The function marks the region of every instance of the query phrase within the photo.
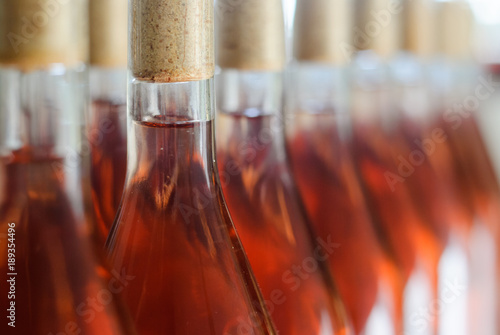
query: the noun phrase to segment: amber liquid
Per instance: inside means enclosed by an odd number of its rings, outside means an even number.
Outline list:
[[[345,141],[339,136],[337,118],[332,114],[309,114],[296,114],[295,124],[296,128],[288,135],[288,146],[294,173],[309,215],[319,235],[323,238],[330,236],[341,246],[329,260],[330,266],[349,314],[353,321],[356,333],[362,333],[367,321],[376,303],[380,287],[380,282],[385,282],[392,291],[396,308],[394,318],[395,328],[401,329],[401,302],[398,298],[402,296],[402,284],[400,275],[387,255],[380,246],[377,232],[373,228]]]
[[[487,223],[492,231],[498,233],[500,230],[500,191],[498,181],[485,144],[483,140],[478,126],[474,118],[463,118],[459,125],[454,125],[443,121],[441,125],[448,136],[450,149],[456,158],[461,169],[453,175],[466,191],[464,196],[470,205],[474,207],[476,214],[478,214],[482,222]]]
[[[414,262],[417,252],[430,262],[429,266],[433,267],[437,265],[441,253],[444,249],[447,241],[450,221],[446,215],[449,208],[441,206],[446,199],[439,200],[440,193],[435,190],[445,191],[426,158],[421,165],[408,167],[406,162],[410,162],[410,150],[407,140],[399,129],[392,131],[384,131],[380,125],[376,124],[357,122],[354,126],[354,135],[352,144],[355,162],[372,214],[387,236],[408,278],[413,268]],[[408,140],[421,140],[420,135],[408,136]],[[441,154],[435,158],[444,158]]]
[[[78,181],[78,169],[73,166],[65,167],[63,160],[53,156],[48,148],[34,149],[27,147],[14,152],[8,157],[0,157],[0,255],[0,283],[2,319],[0,333],[5,334],[59,334],[63,332],[77,332],[81,334],[133,334],[121,309],[114,290],[110,286],[119,290],[125,285],[120,279],[109,273],[93,248],[84,219],[80,185]],[[15,304],[15,328],[8,326],[7,310],[13,300]],[[7,251],[12,248],[15,243],[15,269],[8,268]],[[11,287],[6,280],[15,276],[15,297],[7,298]],[[15,223],[15,236],[8,234],[8,223]]]
[[[126,124],[126,106],[123,104],[116,104],[110,101],[97,100],[92,103],[92,117],[89,135],[89,140],[91,147],[91,175],[92,199],[98,233],[104,244],[116,214],[123,192],[126,171],[127,151]]]
[[[384,129],[380,124],[357,122],[354,127],[353,150],[358,170],[372,213],[388,237],[396,255],[408,276],[412,270],[410,254],[417,256],[430,281],[432,294],[436,299],[438,295],[438,268],[442,254],[448,244],[450,233],[453,231],[455,237],[463,237],[464,227],[473,220],[470,208],[463,201],[463,183],[457,185],[455,175],[457,167],[456,161],[443,136],[442,129],[433,124],[422,124],[410,119],[402,118],[401,123]],[[433,322],[428,324],[435,332],[438,328],[439,315],[433,315]]]
[[[498,279],[500,275],[500,193],[497,179],[485,144],[476,121],[473,117],[460,118],[460,123],[441,122],[440,126],[445,129],[448,137],[447,143],[457,162],[458,168],[452,176],[455,182],[462,190],[467,205],[475,213],[475,219],[468,232],[470,255],[472,259],[471,280],[470,288],[471,293],[469,307],[472,327],[482,327],[481,331],[492,333],[500,329],[500,291],[498,285]],[[492,274],[496,272],[496,277]]]
[[[238,231],[277,330],[282,334],[296,335],[309,334],[346,334],[343,308],[331,284],[331,279],[325,267],[324,259],[337,258],[338,247],[335,235],[324,239],[322,245],[314,238],[301,204],[285,158],[283,136],[282,131],[271,128],[279,123],[276,116],[266,116],[248,117],[243,115],[220,113],[218,117],[218,146],[217,157],[224,193],[231,216]]]
[[[460,180],[461,168],[447,138],[433,135],[436,131],[442,130],[439,124],[431,121],[426,124],[419,124],[409,119],[403,119],[401,126],[401,139],[406,140],[405,145],[400,147],[398,154],[404,157],[409,157],[417,152],[423,152],[425,156],[420,165],[418,159],[413,161],[414,173],[407,179],[409,189],[413,192],[415,203],[421,204],[420,209],[423,214],[427,216],[437,237],[445,244],[450,229],[457,229],[462,230],[472,222],[473,208],[467,204],[467,191],[465,185],[465,180]],[[423,150],[423,145],[418,143],[426,143],[427,148]]]
[[[175,118],[164,118],[154,122],[134,122],[131,129],[138,145],[132,150],[123,200],[107,243],[112,265],[116,269],[124,268],[136,278],[125,288],[122,295],[129,307],[139,333],[143,335],[170,334],[180,335],[273,334],[259,305],[260,295],[254,284],[254,280],[225,205],[218,179],[213,148],[213,126],[211,122],[192,122]]]

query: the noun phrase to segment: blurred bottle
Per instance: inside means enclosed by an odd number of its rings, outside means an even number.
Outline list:
[[[224,13],[218,19],[218,62],[222,69],[218,79],[218,111],[217,156],[224,194],[236,226],[277,330],[282,334],[297,335],[307,334],[318,335],[350,333],[345,317],[345,311],[333,283],[325,261],[337,257],[337,241],[334,235],[316,237],[310,227],[290,172],[285,151],[283,113],[283,70],[285,63],[283,13],[280,0],[249,0]]]
[[[291,67],[287,105],[293,119],[287,120],[287,143],[294,174],[313,225],[322,239],[330,238],[340,245],[328,261],[357,334],[395,334],[402,330],[402,277],[386,247],[385,241],[381,244],[379,233],[372,224],[349,151],[351,137],[349,116],[347,111],[348,95],[347,64],[352,56],[351,31],[353,10],[352,2],[343,0],[330,1],[322,0],[302,0],[297,3],[295,23],[295,61]]]
[[[491,76],[484,74],[472,58],[471,39],[474,26],[474,18],[469,4],[464,1],[453,1],[439,4],[440,30],[439,50],[441,58],[437,79],[438,86],[436,90],[439,126],[446,132],[446,145],[456,161],[454,173],[439,169],[440,177],[452,177],[457,188],[461,191],[464,206],[469,210],[471,217],[463,233],[468,252],[469,266],[468,276],[469,286],[467,328],[468,334],[497,334],[500,330],[499,318],[500,288],[498,284],[499,272],[499,255],[500,193],[497,179],[476,121],[477,115],[481,110],[485,101],[491,97],[497,84]]]
[[[360,16],[359,29],[358,46],[370,49],[359,53],[353,67],[352,113],[353,117],[353,151],[356,167],[373,219],[385,237],[403,272],[405,282],[404,303],[404,331],[408,334],[436,334],[438,325],[438,312],[434,311],[433,303],[439,297],[439,261],[447,243],[448,227],[428,213],[427,200],[435,201],[435,197],[429,199],[416,197],[407,179],[417,176],[436,176],[429,165],[419,167],[418,171],[407,163],[409,146],[406,137],[400,126],[401,114],[399,108],[404,100],[412,108],[416,107],[418,113],[428,113],[425,106],[429,103],[415,74],[420,75],[422,70],[413,64],[411,57],[399,55],[403,40],[403,22],[412,27],[410,32],[415,36],[404,36],[409,44],[418,46],[419,52],[428,53],[429,41],[421,38],[428,28],[429,3],[418,1],[399,3],[367,0]],[[402,89],[394,73],[401,75],[408,90]],[[422,114],[418,118],[425,119],[426,115]],[[434,183],[425,183],[432,187]],[[393,68],[400,70],[401,74]]]
[[[4,315],[0,328],[1,334],[58,334],[65,333],[122,335],[134,333],[126,313],[115,295],[132,279],[124,269],[109,273],[104,264],[100,249],[95,251],[89,226],[86,222],[82,181],[84,174],[84,162],[88,157],[88,144],[84,134],[84,117],[87,106],[87,21],[87,1],[77,0],[66,6],[54,1],[51,5],[32,0],[5,0],[0,5],[0,250],[1,292],[0,305]]]
[[[114,269],[126,268],[136,278],[121,292],[130,309],[138,331],[142,334],[208,335],[235,334],[271,335],[275,333],[260,293],[226,207],[215,163],[213,118],[214,114],[213,76],[214,72],[213,17],[213,4],[212,0],[174,1],[157,0],[149,1],[133,0],[130,5],[131,14],[130,29],[131,78],[129,85],[128,124],[129,134],[127,177],[121,206],[106,245]]]
[[[125,181],[127,148],[126,133],[126,95],[127,41],[127,0],[90,0],[89,8],[90,26],[90,89],[92,104],[90,111],[88,136],[91,147],[91,175],[92,199],[96,225],[96,233],[104,243],[114,220],[121,198]]]

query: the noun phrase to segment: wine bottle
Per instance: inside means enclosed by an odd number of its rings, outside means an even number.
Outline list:
[[[355,334],[397,333],[401,327],[402,309],[403,277],[396,265],[394,257],[371,220],[353,162],[349,147],[350,137],[348,64],[352,55],[349,51],[353,11],[353,4],[349,1],[304,0],[298,1],[295,22],[294,60],[290,72],[287,106],[292,117],[287,128],[287,144],[293,171],[313,225],[321,238],[334,237],[340,246],[336,254],[329,259],[329,264],[350,317],[353,321]]]
[[[212,0],[132,0],[130,4],[130,69],[128,108],[128,152],[127,173],[122,202],[107,242],[107,248],[113,269],[126,268],[135,278],[121,293],[130,310],[139,334],[211,335],[240,334],[268,335],[275,332],[247,259],[226,207],[216,166],[214,140],[214,45],[213,40],[214,8]]]

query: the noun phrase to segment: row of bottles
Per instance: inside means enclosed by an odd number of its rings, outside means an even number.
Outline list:
[[[5,334],[271,334],[304,335],[497,334],[500,330],[498,264],[500,189],[473,115],[494,84],[471,60],[468,37],[472,22],[470,8],[462,1],[407,0],[398,5],[389,0],[296,0],[293,37],[293,61],[287,62],[282,0],[215,1],[207,0],[129,0],[128,9],[123,0],[80,0],[70,1],[5,0],[0,6],[0,122],[0,233],[1,309],[8,314],[0,328]],[[128,40],[128,94],[126,85]]]

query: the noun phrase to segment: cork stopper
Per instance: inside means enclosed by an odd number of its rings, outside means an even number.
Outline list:
[[[230,68],[244,70],[269,71],[281,71],[285,65],[285,43],[283,10],[281,0],[251,0],[235,1],[218,0],[217,8],[227,8],[218,12],[217,28],[218,64],[223,68]]]
[[[143,80],[166,83],[171,82],[196,81],[212,78],[214,74],[214,47],[213,16],[214,9],[213,0],[132,0],[131,45],[131,66],[134,77]]]
[[[402,36],[401,31],[402,25],[403,7],[401,2],[392,0],[363,0],[362,5],[358,7],[361,11],[357,17],[361,20],[355,28],[354,37],[354,44],[359,49],[371,49],[380,57],[384,59],[390,59],[400,50],[402,42]]]
[[[354,2],[351,0],[298,0],[297,3],[294,28],[294,55],[297,60],[341,65],[349,61],[342,49],[342,44],[348,44],[352,41],[353,9]]]
[[[422,58],[430,58],[435,54],[437,45],[436,44],[437,39],[436,36],[436,9],[434,0],[405,0],[405,25],[404,29],[405,35],[405,49]]]
[[[127,0],[90,0],[89,5],[90,39],[90,64],[103,67],[120,67],[125,68],[127,64],[128,17],[127,4]]]
[[[57,63],[72,66],[88,60],[88,24],[87,20],[88,6],[87,0],[72,0],[71,2],[58,0],[1,0],[0,5],[0,63],[4,66],[12,66],[26,72],[46,68],[52,64]]]
[[[472,55],[471,38],[473,26],[473,15],[469,4],[464,1],[451,1],[439,3],[438,12],[439,21],[438,25],[439,37],[439,50],[441,54],[447,58],[457,60],[465,60],[471,58]]]

